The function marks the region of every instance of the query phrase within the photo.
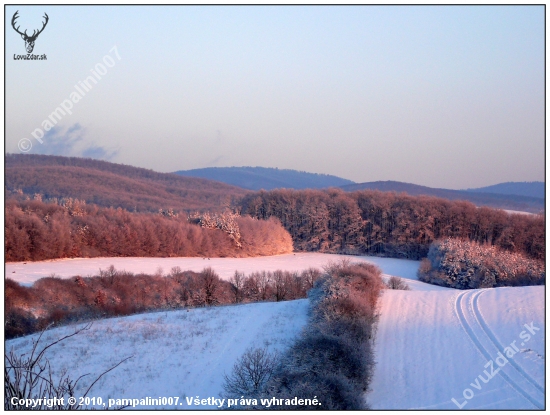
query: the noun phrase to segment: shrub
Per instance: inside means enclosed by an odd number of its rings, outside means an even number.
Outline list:
[[[386,285],[388,289],[399,290],[410,290],[410,288],[406,282],[401,278],[397,276],[391,276],[388,280],[386,284]]]
[[[7,339],[22,336],[33,332],[37,330],[37,319],[28,311],[19,308],[15,308],[6,313],[5,318],[5,336]]]
[[[502,250],[495,247],[458,239],[449,239],[433,242],[428,253],[428,258],[422,261],[418,271],[418,280],[443,286],[461,289],[488,288],[504,286],[541,285],[545,283],[545,266],[543,261],[531,258],[521,254]]]

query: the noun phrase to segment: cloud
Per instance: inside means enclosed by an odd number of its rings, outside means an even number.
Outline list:
[[[118,150],[114,151],[109,151],[102,147],[93,145],[84,150],[82,153],[82,157],[86,157],[95,159],[110,160],[118,154]]]
[[[110,160],[118,154],[118,149],[111,149],[98,145],[86,138],[86,131],[78,122],[67,128],[56,126],[51,129],[44,135],[42,144],[34,144],[32,152],[38,154],[67,156],[86,157],[105,160]]]
[[[224,157],[223,155],[220,155],[216,157],[208,162],[208,166],[215,166],[219,164],[220,162]]]

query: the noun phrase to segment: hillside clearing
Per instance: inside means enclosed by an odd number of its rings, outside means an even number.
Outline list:
[[[103,401],[110,399],[134,399],[166,397],[179,397],[178,409],[216,409],[215,405],[188,406],[184,397],[218,398],[222,389],[223,375],[230,372],[235,361],[250,347],[268,347],[270,351],[287,349],[307,322],[308,300],[296,300],[287,302],[250,304],[238,306],[215,307],[154,313],[96,321],[90,329],[59,344],[48,350],[46,355],[57,375],[66,368],[73,379],[87,373],[92,374],[83,379],[77,392],[83,392],[95,377],[124,358],[133,355],[134,357],[103,377],[91,390],[89,397],[102,397]],[[5,342],[7,351],[13,346],[18,353],[28,352],[32,345],[31,338],[38,338],[37,334]],[[73,331],[73,327],[62,327],[46,332],[43,338],[44,345]],[[154,409],[177,409],[168,405]],[[136,409],[153,409],[149,407],[136,406]]]

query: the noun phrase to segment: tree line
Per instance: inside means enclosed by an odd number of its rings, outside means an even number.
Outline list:
[[[291,235],[297,250],[333,253],[366,254],[400,258],[419,259],[426,257],[431,243],[435,240],[450,237],[473,241],[498,247],[506,251],[523,253],[532,258],[545,259],[545,221],[543,216],[511,214],[501,210],[475,206],[471,203],[463,201],[454,201],[428,196],[416,196],[368,190],[347,193],[338,189],[318,190],[281,190],[261,191],[244,196],[240,203],[241,213],[261,219],[277,217]]]
[[[23,286],[8,278],[5,283],[5,336],[9,338],[25,335],[43,329],[51,324],[62,324],[94,318],[103,318],[113,316],[122,316],[154,310],[162,310],[267,301],[279,301],[292,300],[306,297],[307,292],[321,275],[320,271],[314,268],[307,269],[299,273],[279,270],[272,272],[256,272],[246,275],[237,271],[229,281],[222,280],[215,271],[208,267],[201,272],[183,271],[178,267],[172,268],[169,274],[165,275],[159,270],[155,275],[130,273],[125,271],[118,271],[112,266],[105,270],[100,270],[99,275],[87,277],[77,276],[65,279],[58,278],[54,276],[39,279],[31,287]]]
[[[157,213],[131,213],[122,209],[103,208],[73,199],[65,199],[56,203],[45,203],[39,200],[18,201],[11,199],[6,202],[5,214],[5,261],[41,260],[70,257],[124,256],[167,257],[171,256],[240,257],[283,254],[293,250],[291,237],[276,218],[260,220],[249,217],[235,216],[232,221],[239,233],[239,244],[223,229],[210,229],[189,222],[187,216],[174,214],[170,210]]]

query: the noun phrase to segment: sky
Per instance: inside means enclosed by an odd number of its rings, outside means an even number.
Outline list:
[[[428,186],[456,189],[480,187],[508,181],[545,181],[544,6],[40,6],[5,7],[5,152],[90,157],[166,172],[207,167],[262,166],[336,175],[357,182],[395,180]],[[25,42],[10,24],[17,10],[16,27],[30,35],[42,26],[46,12],[49,22],[36,38],[33,54],[47,59],[26,61]]]

